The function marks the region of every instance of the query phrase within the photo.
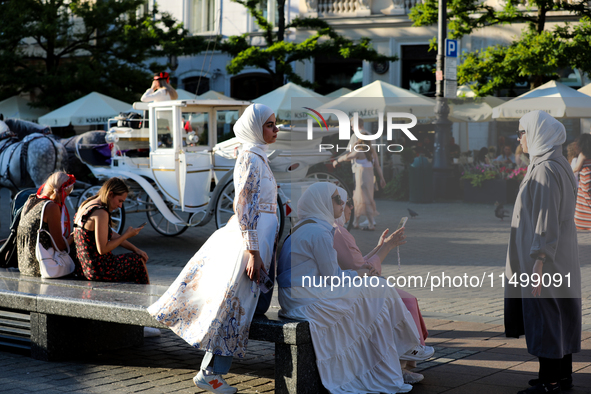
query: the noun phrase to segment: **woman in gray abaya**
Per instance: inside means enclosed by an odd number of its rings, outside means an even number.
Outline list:
[[[525,333],[528,352],[540,359],[539,379],[530,380],[530,388],[518,392],[527,394],[544,393],[557,393],[572,387],[572,354],[581,351],[581,324],[582,320],[580,271],[576,230],[574,220],[576,196],[576,180],[569,164],[562,154],[562,145],[566,140],[566,133],[563,125],[544,111],[533,111],[520,118],[518,136],[523,150],[530,155],[531,161],[516,200],[513,214],[506,266],[505,305],[505,324],[507,337],[516,337]]]

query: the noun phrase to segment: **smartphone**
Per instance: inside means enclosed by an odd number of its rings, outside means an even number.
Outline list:
[[[273,282],[266,273],[262,270],[260,270],[260,274],[259,287],[262,293],[267,293],[273,289],[274,284]]]
[[[404,227],[408,219],[408,217],[402,217],[397,228],[398,231],[399,229]]]
[[[147,223],[148,222],[144,222],[137,227],[139,228],[140,227],[144,227]]]

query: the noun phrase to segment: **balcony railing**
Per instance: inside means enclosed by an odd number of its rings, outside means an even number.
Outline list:
[[[306,0],[309,13],[316,13],[319,17],[336,16],[364,16],[374,14],[399,15],[405,15],[409,13],[410,9],[424,0],[391,0],[390,6],[384,9],[378,10],[372,9],[372,0]]]

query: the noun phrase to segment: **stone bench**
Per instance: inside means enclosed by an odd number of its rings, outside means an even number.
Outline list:
[[[157,300],[166,290],[168,286],[121,283],[95,282],[61,279],[45,279],[23,276],[16,270],[0,269],[0,345],[25,349],[30,348],[32,358],[48,361],[55,361],[85,352],[98,352],[143,344],[143,327],[168,328],[148,314],[147,307]],[[264,316],[256,316],[251,323],[249,339],[275,343],[275,393],[318,393],[324,391],[317,370],[308,322],[296,321],[280,318],[276,312],[269,312]]]

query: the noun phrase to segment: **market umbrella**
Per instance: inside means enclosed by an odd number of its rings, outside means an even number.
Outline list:
[[[435,100],[426,97],[420,94],[378,80],[370,84],[344,95],[321,106],[320,108],[328,108],[340,110],[352,116],[353,112],[358,112],[360,118],[370,121],[378,120],[378,112],[405,112],[414,114],[419,119],[425,121],[434,119]]]
[[[197,96],[197,99],[201,99],[220,100],[233,100],[233,99],[223,94],[213,90],[209,90],[201,95]]]
[[[42,116],[47,113],[47,110],[32,107],[29,105],[30,101],[20,96],[13,96],[0,102],[0,112],[4,117],[5,119],[10,118],[14,118],[28,121],[37,122],[40,116]]]
[[[107,123],[109,119],[118,115],[119,113],[128,111],[132,105],[124,102],[96,92],[93,92],[85,96],[53,111],[39,118],[39,123],[53,127],[64,127],[70,125],[77,126],[101,124]]]
[[[591,97],[556,81],[551,81],[543,85],[494,108],[492,117],[498,119],[518,119],[530,111],[541,110],[546,112],[556,118],[575,118],[588,117],[591,112]]]
[[[325,97],[336,98],[340,97],[351,92],[353,90],[343,87],[342,87],[326,95],[325,96]]]
[[[196,97],[198,96],[194,93],[189,92],[183,89],[176,89],[176,91],[178,95],[178,100],[190,100],[198,98]]]
[[[462,101],[456,100],[449,117],[451,121],[468,122],[485,122],[491,120],[494,107],[504,104],[505,100],[492,96],[488,96],[481,98],[469,98]],[[465,97],[470,97],[466,95]]]
[[[272,108],[278,119],[285,120],[292,120],[292,98],[306,98],[306,105],[313,108],[319,107],[323,102],[323,96],[313,91],[300,86],[291,82],[286,84],[268,93],[253,100],[253,103],[258,103],[266,105]],[[307,110],[302,108],[301,112],[294,113],[296,119],[303,119],[307,117]]]
[[[587,95],[591,96],[591,83],[584,86],[579,89],[578,90],[578,91]]]

